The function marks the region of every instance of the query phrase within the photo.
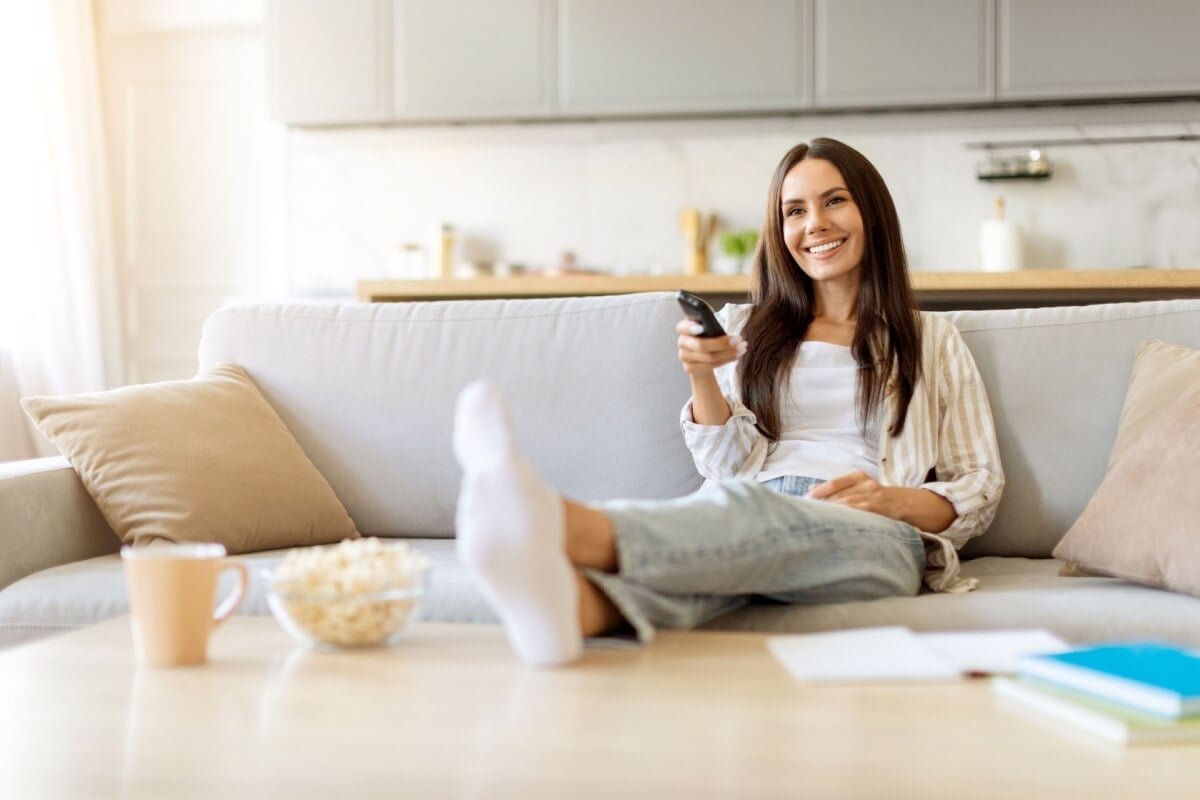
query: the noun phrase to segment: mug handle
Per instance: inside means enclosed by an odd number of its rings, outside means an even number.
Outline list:
[[[214,613],[212,629],[215,629],[228,619],[241,603],[247,590],[249,582],[248,568],[240,560],[229,558],[222,558],[218,573],[232,569],[237,571],[239,575],[237,585],[233,590],[219,605]]]

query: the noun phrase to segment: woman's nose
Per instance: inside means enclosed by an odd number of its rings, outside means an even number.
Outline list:
[[[827,219],[823,209],[812,209],[807,216],[807,230],[811,232],[825,230],[828,226]]]

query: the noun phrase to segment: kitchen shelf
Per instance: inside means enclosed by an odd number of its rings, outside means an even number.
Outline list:
[[[1200,296],[1200,270],[1122,269],[1096,270],[1054,269],[994,273],[972,272],[912,272],[912,281],[922,308],[936,309],[1067,305]],[[677,274],[649,276],[582,275],[494,277],[434,280],[363,280],[356,286],[359,301],[382,302],[465,299],[555,297],[604,295],[684,289],[718,302],[744,302],[749,292],[749,275],[687,275]]]

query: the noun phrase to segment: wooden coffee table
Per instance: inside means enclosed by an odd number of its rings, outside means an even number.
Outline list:
[[[207,667],[141,671],[134,666],[127,618],[0,653],[0,798],[356,798],[797,797],[835,798],[1200,797],[1200,746],[1120,749],[1055,727],[1004,706],[982,681],[905,686],[813,687],[795,683],[767,651],[763,635],[732,633],[663,633],[649,649],[589,650],[582,662],[566,670],[540,671],[522,666],[511,654],[498,627],[416,624],[402,644],[390,649],[320,654],[296,647],[271,618],[238,617],[214,635]]]

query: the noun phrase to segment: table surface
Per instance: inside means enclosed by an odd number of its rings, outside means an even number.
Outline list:
[[[1183,745],[1123,749],[1018,712],[993,696],[984,680],[898,686],[818,687],[795,683],[767,650],[763,634],[667,631],[649,648],[590,650],[571,668],[541,672],[514,660],[498,627],[415,624],[401,644],[389,649],[326,653],[299,648],[270,618],[236,617],[213,635],[208,666],[150,671],[134,667],[127,617],[0,653],[0,798],[326,797],[357,798],[715,797],[1010,798],[1020,797],[1165,798],[1200,797],[1200,747]]]

